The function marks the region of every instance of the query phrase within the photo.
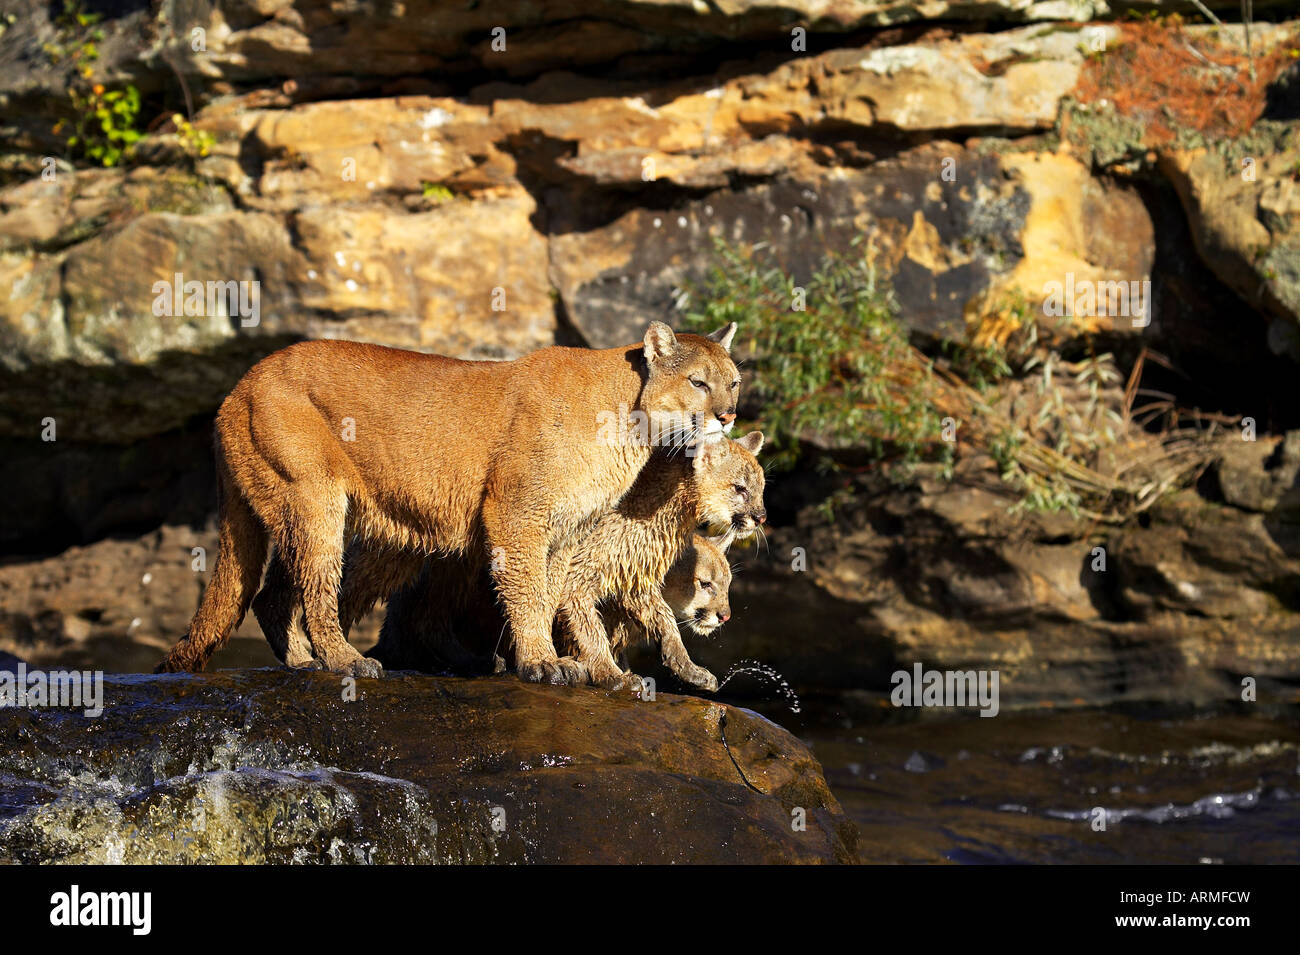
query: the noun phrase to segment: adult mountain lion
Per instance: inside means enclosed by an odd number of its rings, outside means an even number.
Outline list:
[[[476,549],[493,554],[493,579],[510,624],[516,670],[525,680],[572,682],[583,676],[581,665],[557,657],[551,636],[562,570],[573,542],[628,491],[658,442],[696,443],[720,437],[734,419],[741,379],[727,351],[736,330],[733,323],[708,336],[676,335],[666,324],[653,322],[640,345],[600,350],[549,347],[510,362],[467,361],[352,342],[322,340],[299,343],[268,356],[245,375],[219,408],[215,424],[220,536],[214,575],[188,631],[159,666],[160,671],[199,670],[242,620],[259,586],[271,541],[283,560],[304,617],[314,655],[328,670],[374,677],[382,668],[347,644],[340,626],[338,604],[345,541],[355,534],[377,550],[453,555]],[[648,423],[648,432],[620,432],[613,441],[605,423],[612,414]]]

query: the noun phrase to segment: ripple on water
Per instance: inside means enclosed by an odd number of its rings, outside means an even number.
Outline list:
[[[1300,846],[1293,837],[1300,822],[1300,720],[1290,711],[1216,713],[1154,710],[1134,714],[1117,710],[1005,711],[996,719],[955,717],[921,720],[873,719],[873,710],[860,707],[846,723],[843,711],[809,714],[821,722],[796,731],[810,742],[838,798],[862,830],[865,859],[894,862],[1161,863],[1300,863]]]

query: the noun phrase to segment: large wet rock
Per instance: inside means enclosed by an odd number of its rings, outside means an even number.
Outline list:
[[[523,684],[511,677],[467,681],[406,676],[359,682],[351,702],[334,676],[280,671],[228,671],[204,677],[109,677],[102,717],[61,710],[0,709],[0,857],[7,861],[118,862],[758,863],[855,862],[856,832],[829,791],[810,751],[782,728],[746,710],[666,694],[647,702],[598,692]]]

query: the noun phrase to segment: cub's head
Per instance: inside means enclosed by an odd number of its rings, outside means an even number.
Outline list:
[[[731,539],[745,539],[753,535],[766,518],[763,497],[766,476],[755,456],[763,445],[763,433],[755,431],[737,440],[724,439],[706,442],[697,448],[694,463],[695,481],[699,496],[698,515],[699,521],[715,528],[725,529],[729,543]]]
[[[652,322],[646,333],[642,347],[649,374],[640,400],[640,409],[650,417],[657,444],[693,444],[723,436],[735,418],[740,388],[740,375],[728,352],[737,327],[733,322],[707,336],[676,334],[664,323]]]
[[[730,619],[729,594],[731,571],[728,561],[720,549],[704,537],[696,535],[692,544],[667,573],[661,592],[679,620],[687,624],[694,633],[701,635],[710,634]]]

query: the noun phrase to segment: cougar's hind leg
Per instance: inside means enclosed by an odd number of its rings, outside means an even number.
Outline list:
[[[363,657],[344,637],[339,615],[339,594],[342,583],[344,538],[348,503],[345,491],[338,485],[295,482],[289,486],[284,504],[288,517],[288,539],[278,542],[295,585],[302,594],[305,622],[314,657],[329,671],[359,677],[378,677],[383,669],[376,660]]]
[[[310,642],[302,628],[302,599],[286,563],[277,548],[270,561],[262,587],[253,602],[252,609],[264,634],[277,658],[288,666],[297,668],[310,667],[315,663]]]

